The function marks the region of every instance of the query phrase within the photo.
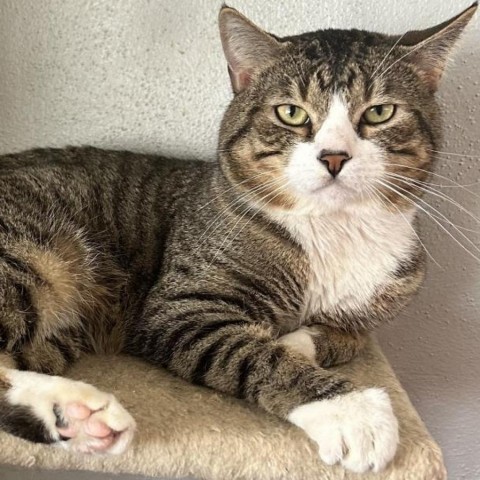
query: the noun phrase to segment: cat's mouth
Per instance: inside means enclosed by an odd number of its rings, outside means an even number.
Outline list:
[[[330,179],[309,188],[307,195],[313,203],[317,205],[321,204],[325,206],[329,204],[329,208],[340,209],[350,204],[355,203],[364,197],[357,189],[353,187],[343,180],[339,179]]]
[[[347,191],[353,193],[356,191],[350,187],[345,181],[339,178],[331,178],[324,181],[320,184],[312,187],[310,191],[311,194],[324,194],[328,192],[337,191],[341,190],[342,191]]]

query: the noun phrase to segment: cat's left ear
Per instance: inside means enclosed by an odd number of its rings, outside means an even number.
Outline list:
[[[223,49],[228,63],[228,67],[233,90],[238,93],[245,89],[249,84],[253,75],[270,63],[279,55],[282,47],[281,43],[272,36],[258,27],[236,10],[227,6],[223,6],[219,15],[219,26]]]
[[[449,56],[456,42],[476,11],[478,6],[478,0],[475,3],[458,15],[447,21],[434,27],[420,31],[412,31],[405,34],[399,44],[406,46],[411,47],[411,53],[409,53],[407,58],[416,66],[420,75],[424,80],[432,91],[438,90],[437,89]]]

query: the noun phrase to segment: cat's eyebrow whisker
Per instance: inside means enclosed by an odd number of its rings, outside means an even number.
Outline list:
[[[480,219],[462,205],[453,199],[449,196],[443,193],[432,187],[420,185],[417,184],[417,181],[395,174],[387,174],[386,176],[396,179],[406,184],[420,189],[425,192],[433,195],[449,202],[458,208],[469,216],[479,224],[480,224]],[[479,231],[474,233],[480,233]]]
[[[400,196],[414,205],[422,211],[438,225],[448,235],[464,250],[477,261],[480,262],[480,258],[478,257],[467,248],[435,217],[432,216],[429,211],[424,208],[416,202],[399,191],[398,190],[395,185],[386,183],[380,180],[375,181],[396,194]],[[458,232],[463,236],[465,236],[462,232]],[[447,218],[447,223],[451,224],[450,223]],[[426,205],[430,206],[429,204]]]
[[[396,47],[404,37],[406,34],[406,32],[399,37],[380,63],[375,70],[370,76],[370,81],[372,81],[375,75],[379,70],[384,63],[385,62]]]
[[[301,69],[301,67],[299,63],[294,57],[291,53],[288,53],[288,59],[289,57],[292,61],[291,64],[294,65],[297,74],[301,82],[304,83],[304,73]]]
[[[372,185],[371,187],[367,187],[368,190],[372,191],[372,192],[381,204],[385,205],[380,196],[384,198],[388,205],[390,205],[395,208],[412,231],[429,258],[440,268],[442,269],[444,268],[440,265],[427,248],[426,246],[415,229],[400,209],[400,208],[395,205],[391,200],[378,189],[377,189]]]
[[[467,188],[463,185],[449,178],[439,174],[438,173],[423,169],[406,165],[400,164],[389,163],[388,165],[390,166],[394,166],[398,167],[405,168],[417,171],[421,171],[428,174],[442,179],[452,183],[458,187],[461,188],[472,195],[480,199],[480,196],[474,192],[473,192]]]
[[[392,63],[377,77],[377,79],[381,79],[390,69],[400,61],[409,55],[413,53],[422,47],[423,47],[437,38],[434,35],[432,36],[426,40],[418,44],[412,49],[410,50]]]

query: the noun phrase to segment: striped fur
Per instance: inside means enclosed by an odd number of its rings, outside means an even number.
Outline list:
[[[410,46],[400,44],[389,60],[399,60],[386,78],[370,78],[396,40],[384,35],[354,31],[322,31],[279,40],[265,33],[230,8],[221,13],[221,29],[236,94],[225,115],[220,132],[218,163],[176,162],[154,156],[89,148],[41,149],[0,157],[0,387],[0,428],[33,441],[74,443],[58,434],[66,429],[67,390],[83,392],[83,387],[49,379],[56,388],[47,422],[21,394],[23,378],[46,384],[48,377],[19,375],[17,369],[58,376],[84,352],[103,351],[125,352],[139,356],[188,380],[260,405],[267,411],[302,426],[307,414],[350,406],[364,398],[388,420],[390,444],[371,464],[378,470],[390,459],[395,449],[396,425],[387,397],[380,392],[356,393],[353,381],[324,368],[350,360],[362,346],[364,334],[396,314],[415,293],[423,276],[423,258],[415,236],[399,237],[406,248],[391,251],[383,271],[367,296],[347,290],[356,300],[348,303],[334,293],[342,271],[361,277],[368,269],[351,260],[362,253],[360,240],[341,250],[342,228],[359,229],[350,238],[362,238],[372,210],[350,207],[354,215],[365,215],[364,222],[341,224],[338,212],[326,213],[311,223],[313,234],[298,226],[317,211],[299,211],[303,200],[285,185],[277,191],[298,142],[312,142],[327,115],[334,95],[341,91],[352,123],[372,98],[395,97],[405,106],[392,128],[375,129],[358,123],[354,135],[376,146],[387,169],[417,180],[426,179],[433,160],[428,152],[439,140],[438,109],[418,59],[400,58]],[[269,106],[286,98],[313,111],[311,125],[296,130],[279,125]],[[395,210],[376,203],[385,219],[394,221],[399,210],[409,215],[408,228],[413,228],[415,214],[402,198],[385,191]],[[107,424],[118,447],[107,445],[112,452],[123,450],[131,437],[135,424],[124,412],[121,443],[114,423]],[[241,61],[231,49],[248,46],[255,53],[255,42],[265,42],[259,55],[250,56],[248,73],[238,71]],[[329,255],[312,257],[307,236],[318,235],[315,246],[328,239]],[[326,278],[330,258],[343,267],[312,292],[312,278]],[[374,228],[369,233],[368,247],[389,250]],[[84,402],[93,418],[97,410],[90,397],[106,401],[103,393],[89,390],[90,400]],[[451,44],[468,20],[468,15],[456,20],[456,35],[449,36]],[[322,284],[328,303],[311,300]],[[268,50],[271,54],[260,67],[254,65]],[[98,439],[77,448],[87,452]],[[246,43],[235,43],[239,31]],[[380,442],[382,432],[371,433]],[[306,432],[316,440],[319,432]]]

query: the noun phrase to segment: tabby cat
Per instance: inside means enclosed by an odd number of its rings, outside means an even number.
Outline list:
[[[395,454],[399,438],[397,422],[387,393],[379,388],[362,389],[327,367],[349,361],[362,347],[365,334],[394,315],[412,298],[423,277],[424,254],[415,229],[416,210],[411,200],[422,194],[416,183],[427,179],[440,138],[439,111],[434,95],[451,49],[477,8],[476,3],[456,17],[436,27],[395,37],[355,30],[322,30],[282,39],[262,31],[234,9],[224,6],[219,13],[220,32],[234,94],[221,124],[217,163],[176,162],[155,156],[90,148],[38,149],[0,157],[0,428],[34,442],[56,443],[71,451],[121,454],[134,436],[135,421],[113,396],[88,385],[59,376],[86,351],[128,352],[190,381],[247,400],[303,429],[318,445],[321,460],[359,472],[383,469]]]

